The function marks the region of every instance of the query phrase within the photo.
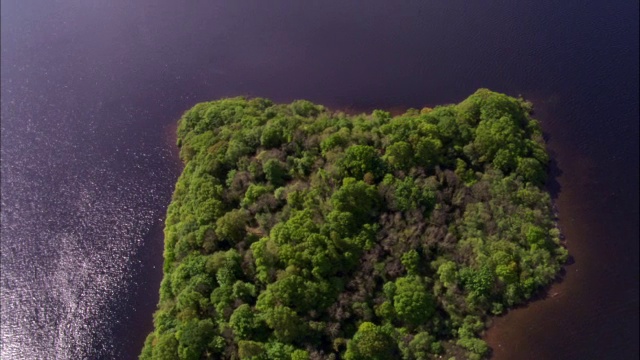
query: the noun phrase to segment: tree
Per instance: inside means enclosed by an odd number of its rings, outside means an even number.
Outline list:
[[[392,169],[401,170],[406,170],[410,169],[413,164],[413,157],[414,153],[410,144],[404,141],[399,141],[387,147],[384,159],[390,165]]]
[[[432,345],[433,345],[435,338],[427,332],[418,332],[409,343],[407,347],[407,358],[417,360],[427,360],[431,358],[430,354],[433,353]]]
[[[396,292],[393,298],[394,303],[394,307],[399,318],[406,323],[415,326],[425,323],[433,314],[435,310],[435,302],[433,298],[427,291],[425,283],[419,276],[411,275],[396,279]]]
[[[238,354],[241,360],[266,360],[265,351],[265,347],[263,343],[254,341],[246,340],[240,340],[238,343]]]
[[[374,147],[363,145],[352,145],[345,151],[345,155],[340,162],[339,166],[343,177],[353,177],[361,181],[366,173],[371,172],[376,179],[382,176],[384,172],[384,165],[377,152]]]
[[[385,301],[377,307],[376,307],[375,311],[376,315],[385,321],[389,322],[394,320],[396,315],[395,310],[391,302],[389,301]]]
[[[546,174],[543,165],[537,160],[533,158],[519,158],[517,161],[517,166],[516,173],[521,176],[525,181],[530,182],[536,185],[541,185],[545,182]]]
[[[246,230],[245,229],[249,220],[249,216],[246,210],[242,209],[237,210],[233,210],[227,213],[216,221],[216,234],[222,239],[234,244],[242,240],[246,234]]]
[[[465,285],[471,292],[475,297],[488,297],[491,289],[493,286],[494,279],[493,274],[491,270],[488,266],[484,266],[477,270],[466,268],[461,271],[460,275]]]
[[[264,127],[260,140],[262,146],[268,149],[272,148],[276,148],[280,146],[284,140],[284,136],[283,129],[279,124],[271,123]]]
[[[243,304],[236,308],[230,318],[229,325],[233,330],[234,334],[237,339],[249,339],[253,331],[256,327],[256,320],[250,306],[246,304]]]
[[[174,360],[178,355],[178,346],[179,344],[174,331],[169,331],[156,335],[157,342],[153,348],[152,354],[152,358],[156,360]]]
[[[351,213],[356,224],[360,226],[365,223],[371,221],[373,216],[375,216],[378,209],[379,201],[379,196],[374,186],[366,184],[362,181],[357,181],[352,178],[344,178],[342,187],[335,191],[331,198],[331,202],[335,210]]]
[[[277,306],[265,310],[263,314],[265,322],[273,331],[274,336],[281,341],[286,342],[290,342],[294,339],[303,335],[304,333],[304,329],[299,317],[292,309],[286,306]]]
[[[534,225],[530,225],[526,227],[525,237],[532,249],[545,248],[547,241],[547,234],[541,227]]]
[[[455,262],[451,261],[446,261],[439,266],[437,272],[440,280],[445,286],[450,287],[456,284],[457,280],[457,267]]]
[[[518,155],[510,149],[499,149],[495,154],[492,163],[494,167],[500,170],[506,174],[511,173],[516,168],[518,161]]]
[[[523,132],[518,126],[514,119],[508,116],[504,116],[499,118],[492,118],[481,121],[478,126],[474,143],[474,147],[479,151],[481,162],[492,162],[500,150],[503,150],[501,157],[500,163],[511,158],[511,156],[516,157],[524,150],[524,146],[522,138]],[[508,160],[505,164],[509,164]]]
[[[320,147],[321,147],[322,155],[326,156],[329,151],[335,149],[333,148],[342,147],[348,144],[348,139],[347,134],[343,134],[339,132],[329,136],[321,142]]]
[[[155,338],[155,332],[152,332],[146,337],[142,351],[139,357],[139,360],[152,360],[153,352],[153,345]]]
[[[420,256],[416,250],[411,250],[402,255],[402,263],[406,270],[408,274],[413,275],[417,275],[419,270]]]
[[[180,359],[189,360],[197,360],[201,358],[209,343],[213,338],[215,334],[215,329],[212,319],[203,320],[193,319],[186,322],[181,323],[176,333],[176,337],[179,343],[178,348],[178,354]]]
[[[268,159],[263,165],[263,169],[266,178],[269,183],[275,187],[278,187],[284,184],[285,178],[287,174],[285,164],[276,159]]]
[[[489,349],[487,345],[483,340],[476,338],[462,338],[457,341],[458,345],[466,349],[471,352],[469,359],[480,359],[487,354]]]
[[[313,104],[312,102],[305,100],[297,100],[292,102],[290,106],[294,113],[300,116],[305,117],[313,117],[317,115],[325,109],[322,106]]]
[[[271,192],[270,188],[266,186],[255,184],[251,184],[248,188],[242,201],[241,204],[243,207],[247,207],[253,204],[262,196]]]
[[[442,147],[442,143],[439,139],[431,137],[426,137],[419,140],[417,144],[415,154],[414,153],[415,162],[420,165],[427,169],[431,170],[435,165],[440,163]]]
[[[269,341],[266,345],[266,355],[269,360],[294,360],[294,355],[299,358],[302,354],[291,345],[276,341]]]
[[[291,360],[309,360],[310,357],[308,351],[297,349],[291,354]]]
[[[394,209],[401,211],[407,211],[415,209],[421,206],[425,207],[429,211],[434,203],[434,196],[429,188],[425,186],[418,186],[412,178],[406,177],[405,179],[396,181],[393,187],[393,203],[389,205]]]
[[[397,345],[389,329],[377,326],[370,322],[363,322],[359,327],[352,339],[348,342],[344,360],[390,360],[397,359],[398,355]]]

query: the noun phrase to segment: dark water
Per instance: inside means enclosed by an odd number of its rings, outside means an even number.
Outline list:
[[[575,262],[567,268],[565,280],[550,291],[558,294],[498,319],[487,335],[498,359],[632,359],[638,357],[638,176],[638,84],[638,1],[583,2],[573,1],[500,2],[436,1],[391,2],[248,2],[189,1],[189,6],[175,1],[7,1],[2,2],[1,128],[2,132],[1,358],[6,359],[135,359],[150,325],[159,283],[162,247],[161,220],[179,170],[171,144],[169,126],[195,102],[233,95],[263,96],[281,102],[304,98],[336,108],[364,109],[419,106],[458,102],[480,86],[533,100],[558,164],[560,222]]]

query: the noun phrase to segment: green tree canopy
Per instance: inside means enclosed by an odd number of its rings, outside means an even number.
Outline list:
[[[396,343],[390,331],[386,328],[380,327],[370,322],[364,322],[359,327],[356,333],[348,344],[345,356],[345,360],[389,360],[396,359],[398,355]]]
[[[555,279],[568,255],[555,222],[550,196],[544,187],[549,160],[539,122],[531,118],[532,105],[523,100],[481,89],[459,104],[411,110],[396,116],[378,109],[370,114],[347,115],[301,99],[287,105],[263,99],[230,98],[198,104],[183,114],[176,131],[184,169],[176,184],[165,222],[164,262],[158,309],[154,315],[154,330],[145,341],[140,359],[241,359],[264,360],[341,359],[428,359],[436,356],[481,359],[490,354],[487,345],[479,338],[489,317],[529,300],[538,290]]]

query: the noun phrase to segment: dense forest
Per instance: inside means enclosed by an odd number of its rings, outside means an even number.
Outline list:
[[[164,269],[154,331],[148,336],[139,359],[364,359],[482,359],[491,351],[480,337],[489,318],[526,301],[556,277],[567,257],[544,185],[549,161],[539,123],[531,117],[531,103],[481,88],[460,104],[410,110],[396,117],[378,109],[371,114],[349,115],[301,100],[283,106],[262,98],[233,98],[197,104],[180,118],[177,143],[184,166],[166,215]]]

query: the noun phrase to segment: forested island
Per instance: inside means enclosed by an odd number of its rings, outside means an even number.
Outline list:
[[[164,267],[154,331],[148,336],[139,359],[254,359],[258,360],[345,359],[483,359],[491,352],[481,337],[488,318],[524,302],[555,279],[568,255],[555,222],[550,197],[544,187],[549,160],[539,123],[531,117],[532,105],[524,100],[481,89],[459,104],[409,110],[397,117],[378,109],[371,114],[349,115],[301,100],[285,105],[258,98],[233,98],[197,104],[183,115],[178,125],[178,145],[184,166],[166,215]]]

